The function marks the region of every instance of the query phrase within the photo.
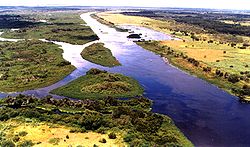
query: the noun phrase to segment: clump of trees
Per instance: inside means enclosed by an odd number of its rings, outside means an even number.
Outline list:
[[[149,111],[151,106],[151,101],[144,97],[132,98],[128,100],[120,100],[109,97],[98,100],[78,100],[78,101],[67,99],[55,99],[49,95],[41,100],[31,96],[19,95],[18,96],[5,98],[0,104],[2,107],[0,110],[0,121],[5,121],[12,118],[19,117],[29,118],[54,123],[71,126],[73,126],[77,129],[82,130],[90,130],[105,133],[105,130],[109,130],[115,127],[115,128],[128,131],[128,134],[124,136],[124,141],[131,145],[146,143],[153,146],[172,144],[178,145],[184,142],[188,145],[191,145],[176,128],[174,129],[172,121],[168,118],[162,115],[156,114]],[[112,139],[117,138],[114,131],[107,135]],[[101,143],[106,143],[103,139]],[[172,132],[169,135],[168,131]],[[127,138],[130,134],[130,139]]]
[[[36,25],[39,24],[39,23],[28,20],[30,19],[19,15],[11,15],[7,14],[5,15],[0,15],[0,29],[7,29],[20,28],[31,27]]]

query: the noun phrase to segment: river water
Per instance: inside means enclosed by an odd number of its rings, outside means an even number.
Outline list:
[[[227,147],[232,146],[250,146],[250,105],[239,103],[237,98],[200,79],[185,73],[164,62],[161,57],[136,45],[133,41],[127,38],[128,32],[118,32],[114,29],[104,25],[91,18],[89,14],[87,13],[80,16],[92,29],[95,33],[99,36],[100,40],[83,45],[75,45],[59,42],[53,42],[59,44],[64,51],[63,56],[66,60],[70,61],[77,69],[64,79],[48,87],[22,92],[24,94],[31,94],[40,97],[48,95],[50,90],[57,88],[85,74],[86,71],[93,67],[107,70],[111,72],[118,72],[134,78],[139,81],[141,85],[145,88],[145,96],[154,101],[153,107],[153,111],[158,113],[165,114],[171,117],[184,134],[197,146],[223,146]],[[120,62],[122,66],[110,68],[103,67],[89,62],[81,58],[80,53],[84,47],[96,42],[103,42],[105,46],[111,50],[113,54]],[[165,34],[141,27],[131,26],[123,26],[137,33],[142,33],[143,38],[147,40],[163,40],[176,39]],[[0,93],[0,97],[12,94]],[[53,96],[60,98],[60,96]]]

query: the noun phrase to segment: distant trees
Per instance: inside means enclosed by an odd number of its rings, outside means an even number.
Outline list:
[[[21,28],[33,26],[37,24],[37,23],[27,20],[23,17],[19,15],[10,15],[6,14],[8,15],[0,15],[0,29],[6,29]]]

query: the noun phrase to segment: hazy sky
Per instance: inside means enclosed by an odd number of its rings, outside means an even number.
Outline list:
[[[250,10],[250,0],[0,0],[0,5],[3,6],[55,6],[53,5],[58,6],[58,5],[65,6],[65,5],[70,6],[78,5],[83,6],[135,6],[156,7],[179,7],[200,8],[209,8],[230,9],[246,9]]]

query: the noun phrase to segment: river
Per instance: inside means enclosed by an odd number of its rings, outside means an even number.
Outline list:
[[[95,33],[99,36],[100,40],[83,45],[73,45],[61,42],[53,42],[59,44],[64,51],[63,56],[66,60],[70,61],[77,69],[64,79],[48,87],[22,92],[24,94],[31,94],[40,97],[46,96],[51,90],[66,84],[71,81],[85,74],[85,72],[91,68],[97,68],[104,69],[108,71],[121,73],[134,78],[139,81],[141,85],[145,88],[145,96],[154,101],[153,107],[152,111],[170,116],[185,135],[197,146],[223,146],[227,147],[232,146],[250,146],[250,118],[249,114],[250,110],[250,105],[240,103],[237,98],[210,84],[194,76],[192,76],[168,64],[159,56],[138,46],[131,40],[127,38],[128,32],[118,32],[114,29],[102,24],[91,18],[89,13],[80,16],[92,29]],[[112,53],[120,62],[122,66],[110,68],[103,67],[89,62],[81,58],[80,53],[83,48],[95,42],[103,42],[107,48],[111,49]],[[164,40],[175,39],[165,34],[141,27],[131,26],[123,26],[141,34],[147,40]],[[0,96],[3,97],[9,94],[1,92]],[[60,96],[53,96],[60,98]]]

